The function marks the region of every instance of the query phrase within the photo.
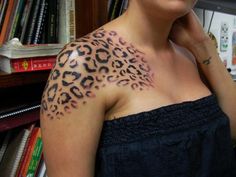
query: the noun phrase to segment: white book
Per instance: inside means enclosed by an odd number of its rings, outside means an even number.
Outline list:
[[[46,173],[46,168],[45,161],[43,161],[42,165],[40,167],[39,172],[37,177],[44,177]]]
[[[23,136],[19,145],[18,152],[17,150],[16,157],[14,163],[12,167],[12,170],[9,176],[10,177],[15,177],[17,170],[21,160],[22,155],[24,151],[26,143],[30,134],[30,131],[28,129],[24,129],[23,132],[24,132]]]
[[[3,157],[2,161],[0,165],[0,177],[14,177],[16,173],[21,157],[27,140],[29,136],[29,130],[25,129],[21,131],[17,134],[18,135],[14,134],[15,136],[10,142]]]
[[[10,59],[25,58],[37,57],[50,56],[56,56],[61,50],[64,46],[63,44],[46,44],[28,45],[22,45],[19,40],[18,38],[13,38],[13,39],[9,41],[5,44],[0,47],[0,56],[6,57]]]
[[[59,0],[59,43],[64,44],[65,44],[75,39],[76,38],[75,13],[75,1],[73,0]],[[77,8],[76,8],[77,11],[79,9]]]

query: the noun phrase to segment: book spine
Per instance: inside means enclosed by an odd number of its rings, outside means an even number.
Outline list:
[[[46,6],[45,0],[42,0],[41,6],[39,14],[39,17],[37,25],[35,34],[33,42],[33,44],[37,44],[38,43],[40,30],[42,27],[41,27],[43,22],[43,18],[45,13],[44,10],[45,12],[45,4]]]
[[[35,58],[17,59],[11,60],[11,66],[12,70],[14,73],[19,72],[26,72],[33,71],[44,70],[48,70],[52,69],[56,61],[56,56],[52,56],[54,57],[39,57]]]
[[[46,166],[44,161],[43,161],[41,166],[39,170],[38,176],[36,177],[44,177],[44,176],[46,172]]]
[[[4,138],[3,143],[0,149],[0,164],[1,162],[3,157],[9,143],[10,138],[12,134],[12,133],[13,132],[9,131]]]
[[[34,10],[34,11],[31,24],[30,23],[30,27],[27,39],[26,44],[31,44],[32,42],[33,37],[34,33],[34,31],[38,15],[40,5],[40,1],[42,0],[37,0]]]
[[[112,14],[116,1],[117,0],[111,0],[110,5],[108,11],[108,21],[110,21],[112,16]]]
[[[57,9],[57,5],[55,1],[51,1],[49,0],[48,3],[48,18],[47,23],[48,21],[47,28],[47,36],[46,34],[47,39],[46,42],[49,43],[57,43],[56,38],[56,21],[57,11],[56,13]]]
[[[24,158],[19,168],[21,168],[18,171],[17,177],[26,177],[23,175],[27,172],[25,172],[28,167],[29,163],[29,161],[31,158],[33,152],[33,148],[37,138],[39,132],[39,128],[37,127],[33,128],[33,129],[31,133],[30,138],[26,147],[26,150],[23,158]]]
[[[18,33],[17,36],[19,35],[20,36],[20,39],[21,43],[25,42],[24,41],[25,36],[26,32],[27,25],[29,20],[30,14],[31,8],[32,10],[33,0],[27,0],[24,10],[20,24],[20,28],[22,28],[21,34],[20,35]]]
[[[21,15],[22,15],[24,7],[24,4],[25,0],[19,0],[18,5],[16,12],[16,13],[13,23],[12,27],[10,31],[10,34],[8,40],[10,40],[16,36],[17,37],[19,37],[15,35],[16,33],[17,27],[19,27]]]
[[[22,155],[22,156],[20,160],[19,165],[16,172],[15,177],[19,177],[21,173],[21,172],[24,162],[28,148],[29,142],[32,141],[31,139],[33,135],[35,135],[36,131],[35,133],[34,127],[35,129],[35,123],[32,124],[26,129],[29,130],[29,135],[26,142]],[[34,133],[33,132],[34,129]]]
[[[38,165],[39,164],[42,153],[42,141],[41,134],[39,134],[39,135],[36,142],[32,156],[29,166],[29,167],[27,171],[27,175],[25,176],[34,176],[34,175],[36,172]]]
[[[113,7],[111,16],[110,20],[111,20],[115,19],[116,13],[119,3],[120,0],[115,0],[115,2],[114,7]]]
[[[75,2],[76,1],[72,0],[70,1],[69,2],[69,10],[68,8],[69,14],[69,37],[70,41],[71,41],[75,40],[76,36],[75,21]]]
[[[23,134],[22,141],[20,143],[19,147],[15,160],[14,164],[12,168],[12,170],[9,176],[10,177],[15,177],[17,170],[18,167],[23,153],[27,140],[29,136],[30,131],[26,129],[24,131],[24,136]]]
[[[68,4],[68,2],[64,0],[59,0],[59,43],[64,44],[65,44],[69,42],[70,42],[70,38],[69,35],[70,37],[69,28],[69,15],[67,15],[66,11],[67,7],[66,9],[66,4]]]
[[[36,135],[37,136],[33,137],[33,141],[30,148],[29,155],[26,161],[26,163],[23,169],[22,177],[27,177],[27,173],[30,163],[30,162],[32,158],[33,154],[38,138],[41,137],[41,133],[40,128],[36,127],[38,128],[34,128],[36,129]]]
[[[129,1],[127,0],[125,0],[125,3],[123,8],[123,12],[121,13],[123,13],[127,10],[129,5]]]
[[[119,16],[122,15],[125,4],[126,0],[122,0],[121,6],[120,7]]]
[[[4,0],[3,3],[2,11],[0,13],[0,34],[2,32],[2,28],[4,21],[7,9],[9,1],[8,0]]]
[[[2,45],[5,41],[7,29],[7,27],[10,21],[11,14],[14,4],[14,0],[9,0],[9,3],[7,9],[6,14],[2,28],[0,35],[0,45]]]
[[[15,0],[13,6],[10,19],[9,18],[9,23],[7,27],[7,31],[6,34],[5,39],[8,41],[10,37],[12,28],[13,27],[16,16],[19,6],[19,4],[20,0]]]
[[[26,72],[36,71],[43,70],[48,70],[52,69],[56,61],[56,56],[49,56],[47,57],[42,57],[24,58],[17,59],[1,58],[0,61],[0,70],[1,70],[7,73],[11,73]]]

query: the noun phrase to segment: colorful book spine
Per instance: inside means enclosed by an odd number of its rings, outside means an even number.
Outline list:
[[[43,27],[45,20],[44,20],[46,16],[47,4],[46,0],[42,0],[41,6],[39,14],[39,17],[37,25],[35,34],[33,42],[33,44],[38,44],[41,32],[42,32],[43,28]]]
[[[25,58],[15,59],[1,58],[0,61],[0,70],[1,70],[7,73],[11,73],[26,72],[36,71],[43,70],[48,70],[52,69],[56,61],[56,56],[49,56],[47,57],[41,57]]]
[[[7,9],[5,18],[3,24],[2,29],[0,35],[0,45],[2,45],[5,41],[7,30],[7,28],[9,24],[12,10],[14,6],[14,0],[9,0],[9,3]]]
[[[30,135],[26,148],[26,150],[23,156],[22,162],[18,170],[17,177],[26,177],[27,170],[32,156],[35,144],[36,144],[37,138],[39,136],[40,132],[40,128],[38,127],[34,127]]]
[[[22,44],[24,41],[24,37],[25,39],[27,26],[29,20],[30,14],[31,8],[32,10],[33,0],[27,0],[26,4],[25,5],[24,10],[20,24],[20,28],[18,28],[22,30],[20,31],[18,31],[17,36],[20,36],[20,40]]]
[[[3,0],[2,8],[0,12],[0,34],[2,32],[2,28],[6,13],[9,1],[7,0]]]
[[[27,172],[27,175],[25,176],[29,177],[34,176],[36,172],[41,158],[42,152],[42,141],[41,132],[37,138],[33,153],[31,158]]]
[[[25,0],[18,0],[18,3],[16,9],[14,18],[12,26],[10,30],[9,31],[10,34],[9,35],[8,40],[10,40],[15,37],[19,37],[15,35],[17,34],[16,33],[18,26],[19,28],[20,20],[21,18],[23,13],[25,2]]]
[[[31,44],[33,39],[34,31],[36,27],[38,15],[39,13],[39,9],[41,0],[37,0],[35,6],[33,13],[32,20],[30,24],[29,25],[29,30],[27,36],[26,44]]]
[[[9,25],[8,23],[6,34],[5,39],[7,42],[10,36],[11,30],[13,26],[16,15],[19,5],[20,0],[15,0],[13,6],[10,19],[9,20]]]
[[[17,171],[18,165],[19,167],[20,162],[25,146],[30,133],[30,131],[26,129],[24,130],[24,134],[20,143],[17,153],[16,157],[14,161],[14,163],[12,167],[11,173],[10,173],[9,177],[15,177]]]

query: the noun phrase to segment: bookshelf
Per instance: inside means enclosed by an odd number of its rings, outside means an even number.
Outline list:
[[[39,126],[39,117],[41,96],[43,92],[44,88],[50,72],[49,70],[45,71],[39,71],[19,73],[8,74],[0,71],[0,96],[1,100],[0,109],[0,138],[6,134],[13,132],[11,131],[19,130],[23,131],[23,130],[31,125],[36,123],[36,127]],[[75,17],[76,35],[76,39],[92,31],[105,23],[107,18],[107,0],[91,0],[87,1],[81,0],[74,0],[75,4]],[[13,142],[19,135],[10,135],[12,139],[9,141]],[[11,164],[7,163],[9,168],[13,169]],[[18,176],[22,172],[17,172]],[[1,173],[5,173],[1,169]],[[25,109],[28,111],[22,112]],[[33,110],[27,110],[29,108]],[[40,149],[39,147],[34,149]],[[31,164],[37,164],[36,162]],[[4,162],[0,160],[3,163]]]
[[[80,0],[75,0],[75,5],[76,11],[75,15],[76,25],[76,38],[78,38],[88,33],[102,25],[106,22],[107,16],[107,0],[99,0],[101,1],[93,0],[88,1]],[[47,79],[49,72],[50,71],[41,71],[25,73],[8,74],[0,71],[0,88],[3,88],[15,86],[19,86],[29,84],[45,82]]]
[[[0,71],[0,91],[0,95],[9,95],[5,97],[9,102],[15,102],[15,98],[11,95],[19,88],[21,93],[27,97],[33,97],[33,95],[29,93],[29,88],[32,88],[31,92],[37,92],[39,97],[41,96],[42,92],[50,71],[39,71],[22,73],[18,73],[8,74]],[[76,33],[76,39],[88,33],[97,28],[105,23],[107,18],[107,0],[91,0],[87,1],[81,0],[75,0],[75,6],[76,12],[75,10]],[[7,120],[3,120],[5,119],[0,120],[0,132],[1,132],[26,124],[39,120],[39,109],[14,116]],[[35,86],[37,88],[35,91]]]

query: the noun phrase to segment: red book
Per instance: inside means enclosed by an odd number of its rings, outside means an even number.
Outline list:
[[[56,56],[48,56],[46,57],[35,57],[27,58],[11,59],[4,57],[0,59],[0,70],[1,70],[7,73],[11,73],[26,72],[36,71],[43,70],[48,70],[52,69],[56,61]]]
[[[26,177],[26,173],[31,159],[35,144],[37,139],[40,134],[40,128],[38,127],[34,127],[30,136],[30,138],[26,147],[26,151],[25,152],[23,155],[22,163],[20,165],[18,170],[17,177]]]
[[[12,14],[12,10],[14,6],[14,0],[9,0],[9,4],[8,5],[6,14],[3,24],[2,29],[0,35],[0,45],[3,44],[6,37],[7,31],[8,26],[10,22],[10,18]]]

